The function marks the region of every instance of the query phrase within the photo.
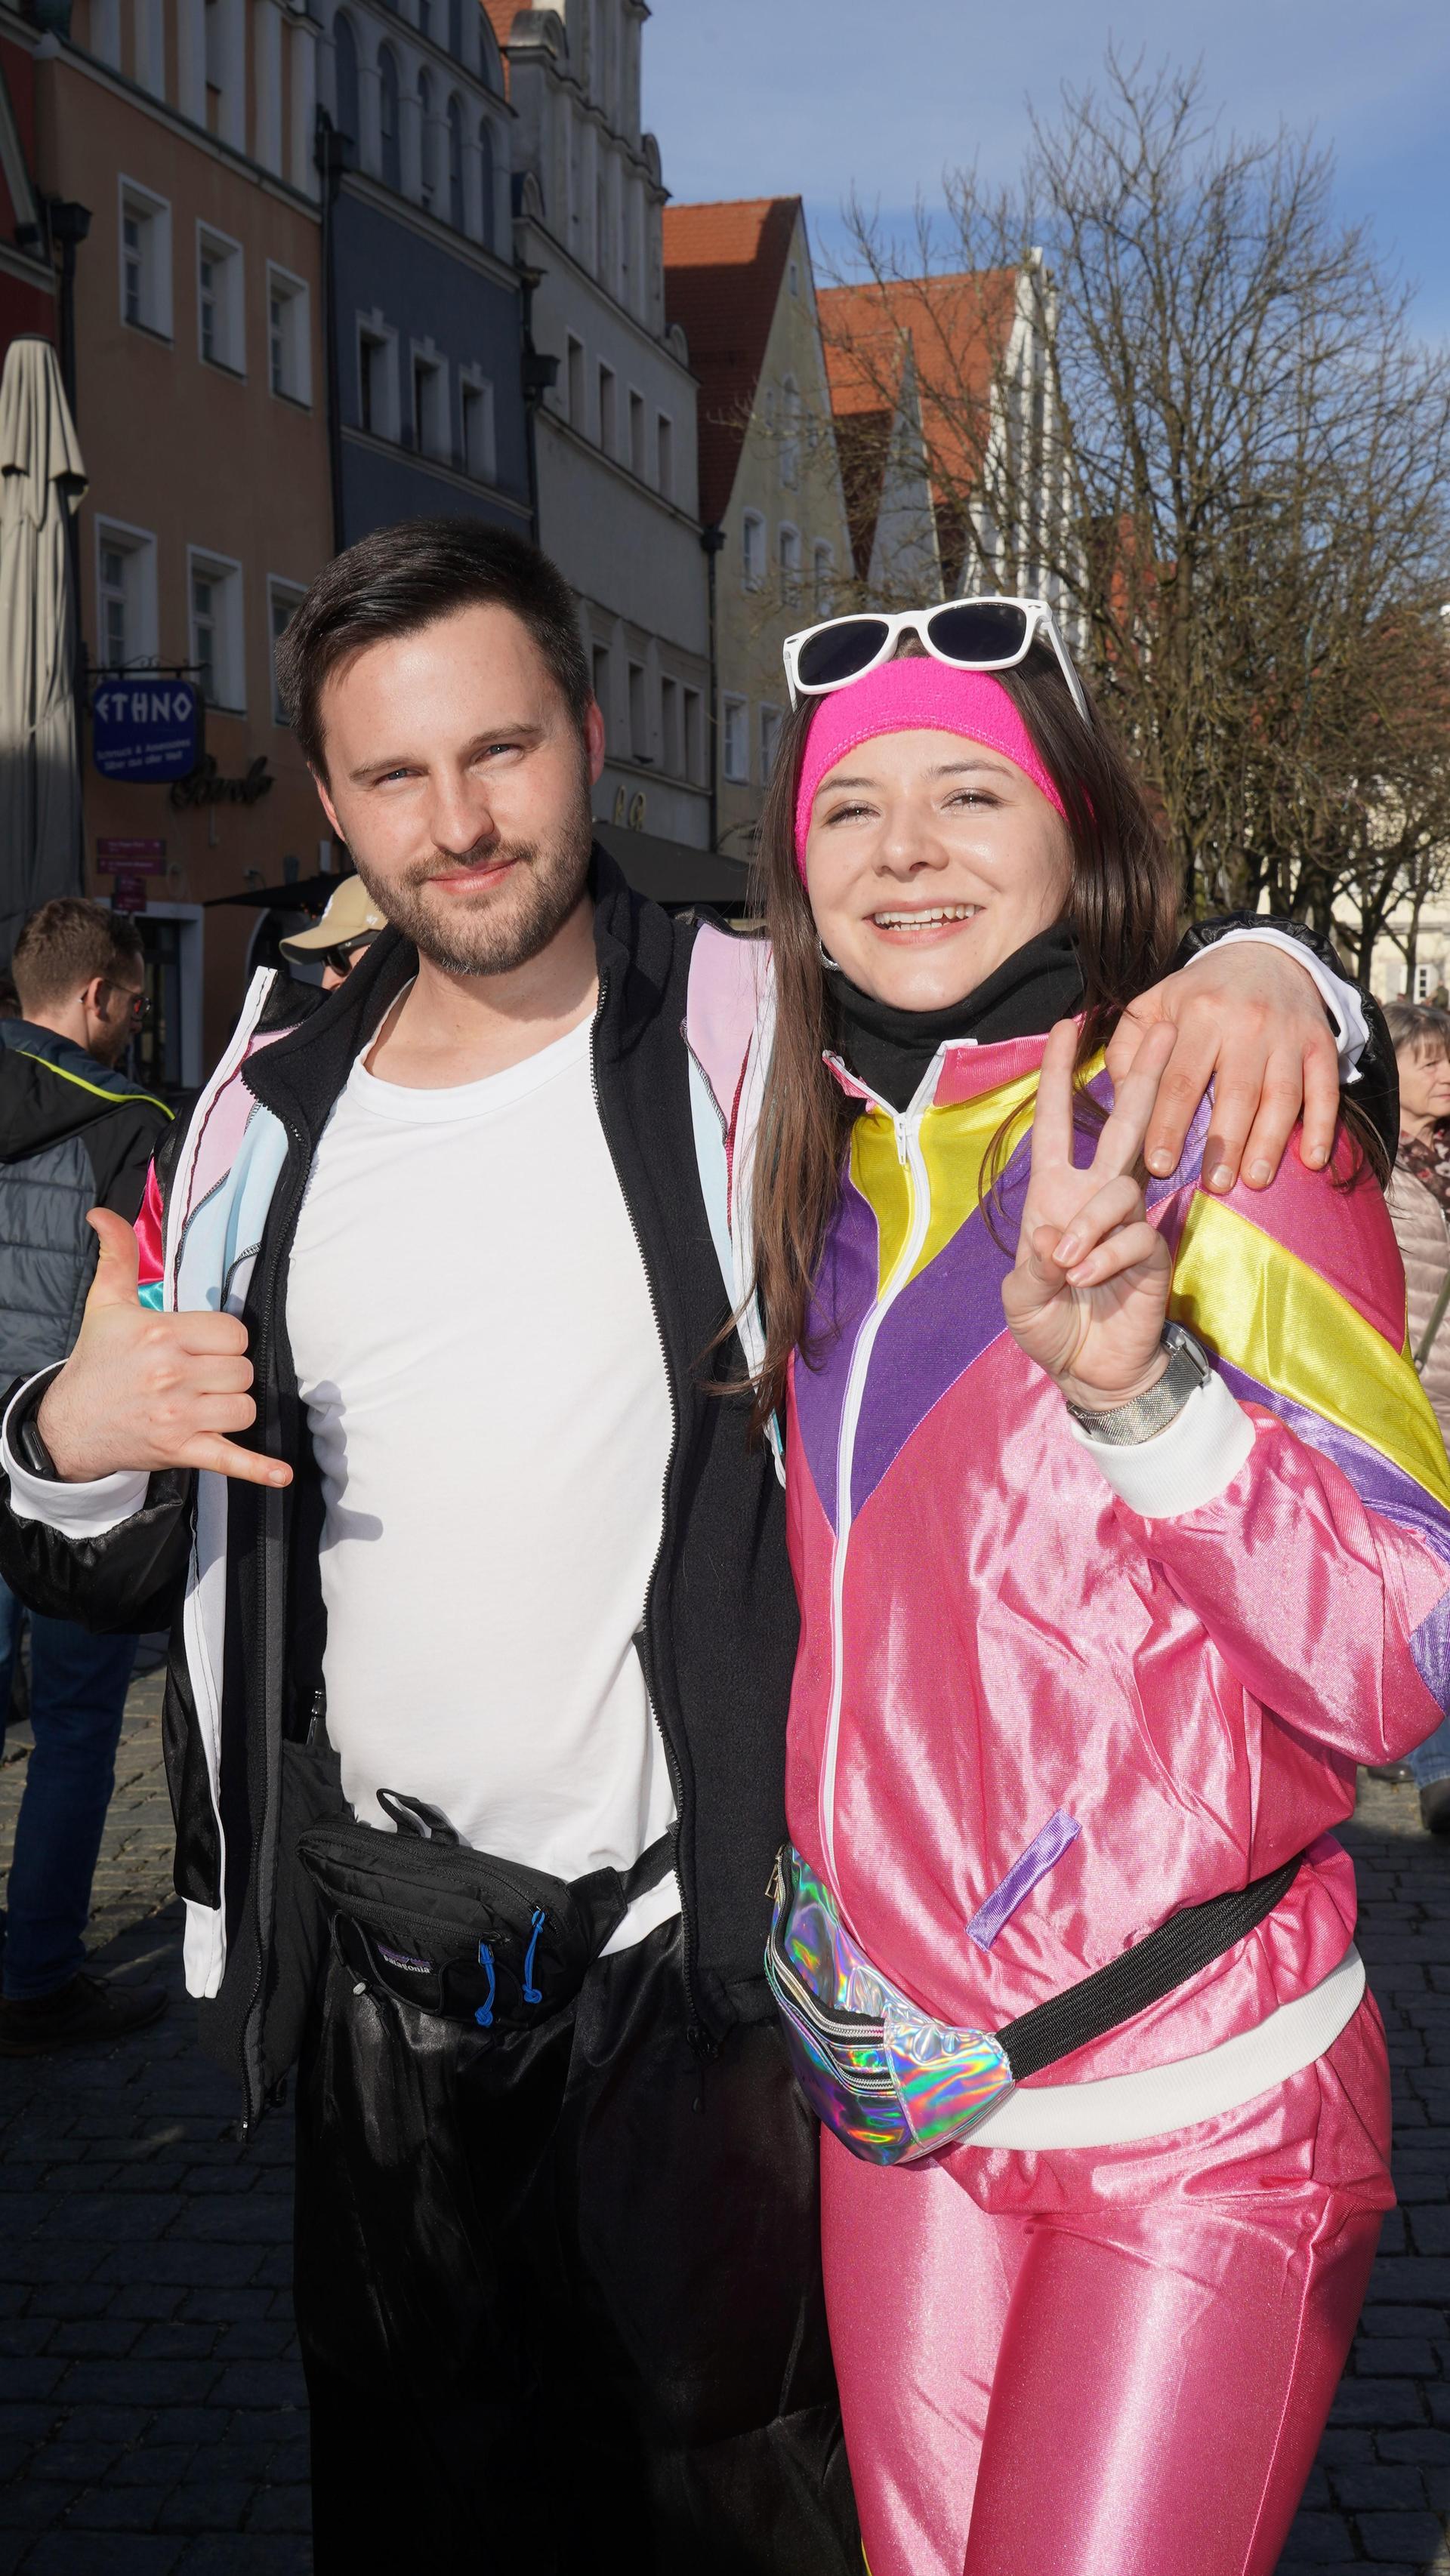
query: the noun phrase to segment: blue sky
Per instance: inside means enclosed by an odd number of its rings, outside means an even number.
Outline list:
[[[1010,180],[1021,156],[1027,99],[1050,107],[1064,78],[1080,85],[1094,76],[1110,34],[1127,50],[1204,66],[1209,91],[1240,134],[1311,125],[1338,157],[1340,203],[1347,217],[1371,219],[1379,245],[1418,286],[1415,317],[1426,334],[1450,339],[1450,13],[1442,0],[1124,0],[1102,12],[1069,0],[765,0],[655,0],[644,40],[645,122],[659,137],[666,183],[679,200],[800,192],[817,244],[840,244],[839,208],[852,182],[888,216],[934,190],[944,167],[975,160],[986,177]]]

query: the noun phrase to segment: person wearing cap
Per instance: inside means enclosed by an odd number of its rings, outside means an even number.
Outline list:
[[[359,876],[345,877],[330,898],[321,919],[309,930],[280,940],[281,955],[291,961],[302,962],[322,958],[322,988],[329,992],[340,986],[389,923]]]

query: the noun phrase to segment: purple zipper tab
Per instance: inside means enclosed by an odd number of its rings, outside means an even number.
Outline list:
[[[989,1950],[1006,1921],[1041,1879],[1046,1875],[1080,1834],[1079,1822],[1066,1811],[1057,1810],[1014,1862],[997,1888],[990,1894],[967,1924],[968,1935],[984,1950]]]

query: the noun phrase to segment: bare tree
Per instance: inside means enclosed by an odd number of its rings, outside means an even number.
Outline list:
[[[994,195],[968,170],[948,176],[945,217],[921,211],[905,244],[853,204],[851,367],[877,377],[877,418],[891,419],[905,336],[913,349],[935,527],[947,585],[1048,591],[1073,627],[1102,700],[1143,764],[1182,860],[1185,909],[1272,903],[1349,936],[1363,956],[1416,872],[1443,867],[1450,844],[1450,758],[1441,603],[1450,597],[1450,366],[1413,337],[1407,288],[1379,260],[1365,231],[1335,217],[1331,157],[1291,131],[1246,143],[1220,131],[1197,72],[1157,71],[1110,54],[1100,89],[1065,93],[1055,116],[1035,116],[1020,185]],[[1007,276],[1017,281],[1017,327],[984,350]]]

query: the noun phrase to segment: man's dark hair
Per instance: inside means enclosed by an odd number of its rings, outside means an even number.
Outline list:
[[[94,979],[131,981],[144,960],[144,946],[131,917],[114,913],[94,901],[70,896],[53,898],[27,917],[15,942],[11,970],[23,1014],[69,1002]]]
[[[325,778],[326,766],[319,710],[324,683],[340,665],[373,642],[415,632],[436,620],[473,604],[499,605],[513,612],[528,629],[580,729],[593,691],[580,639],[575,596],[555,565],[530,541],[471,517],[439,517],[406,521],[374,532],[337,556],[318,574],[277,645],[278,686],[305,758]]]

